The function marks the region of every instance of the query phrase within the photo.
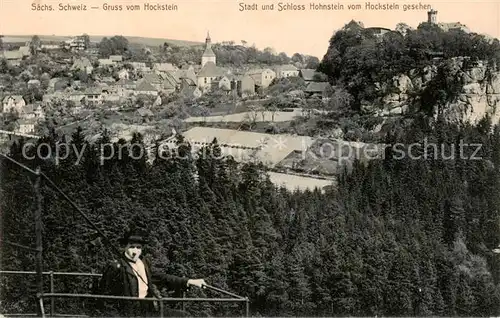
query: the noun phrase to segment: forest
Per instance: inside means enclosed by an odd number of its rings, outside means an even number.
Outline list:
[[[54,151],[56,143],[68,142],[72,145],[66,159],[57,161],[42,151],[37,155],[34,146],[23,156],[23,139],[11,146],[10,157],[32,168],[37,166],[69,196],[107,236],[116,241],[132,223],[146,233],[150,243],[145,251],[153,260],[154,270],[189,277],[203,277],[211,284],[250,298],[250,311],[253,316],[367,316],[380,315],[496,316],[500,315],[499,256],[491,251],[499,244],[500,127],[486,118],[476,125],[451,123],[420,116],[399,131],[388,131],[386,138],[387,149],[385,158],[364,164],[356,162],[351,173],[340,174],[338,188],[324,191],[291,192],[271,184],[263,166],[252,164],[237,164],[230,158],[219,158],[217,140],[203,150],[215,156],[191,157],[189,144],[182,143],[179,150],[184,159],[164,153],[157,154],[152,162],[131,159],[128,155],[100,162],[100,145],[111,142],[105,133],[95,144],[89,144],[79,128],[70,136],[59,136],[53,132],[38,142],[50,144]],[[108,262],[116,257],[95,232],[52,188],[43,185],[43,265],[45,270],[100,273]],[[1,175],[2,240],[34,247],[34,204],[32,179],[10,161],[2,160]],[[34,278],[2,276],[2,312],[34,311]],[[390,146],[397,143],[422,145],[423,138],[444,146],[448,158],[395,159]],[[34,270],[34,255],[4,244],[1,268],[5,270]],[[240,315],[242,307],[226,304],[187,305],[191,313],[199,315]],[[60,292],[91,292],[93,282],[59,278],[54,289]],[[91,310],[93,306],[85,302],[55,301],[58,312],[79,312]],[[458,153],[458,142],[481,144],[478,160],[469,160],[472,149],[465,148],[463,156],[448,156]],[[208,291],[192,290],[186,296],[207,295]],[[85,148],[83,159],[75,165],[76,155]],[[141,136],[136,134],[130,144],[141,143]],[[120,140],[114,147],[120,147],[126,141]]]

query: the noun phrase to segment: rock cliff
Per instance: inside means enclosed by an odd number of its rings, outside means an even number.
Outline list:
[[[495,67],[487,64],[481,61],[477,62],[472,65],[463,58],[455,58],[444,62],[452,70],[451,75],[455,77],[461,84],[461,89],[453,100],[447,103],[444,109],[444,114],[451,120],[456,119],[460,119],[472,122],[476,122],[486,114],[490,114],[494,123],[500,119],[500,110],[497,106],[500,101],[500,71]],[[436,65],[426,66],[422,71],[413,70],[406,74],[401,74],[393,78],[393,82],[379,85],[380,89],[386,92],[381,102],[383,109],[375,111],[378,116],[391,116],[405,114],[416,111],[412,97],[421,93],[437,73],[438,69]]]

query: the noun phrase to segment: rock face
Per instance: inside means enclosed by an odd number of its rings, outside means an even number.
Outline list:
[[[450,120],[457,119],[476,122],[487,114],[491,115],[493,121],[496,122],[500,119],[500,109],[496,106],[500,104],[500,71],[489,66],[485,63],[481,61],[472,67],[465,68],[463,58],[456,58],[449,61],[451,68],[455,74],[464,84],[456,100],[445,106],[445,114]],[[382,100],[383,110],[377,112],[377,116],[393,116],[410,112],[410,97],[411,93],[417,93],[421,91],[437,72],[437,66],[433,65],[425,68],[419,72],[415,70],[410,71],[409,74],[402,74],[393,78],[393,82],[384,98]]]

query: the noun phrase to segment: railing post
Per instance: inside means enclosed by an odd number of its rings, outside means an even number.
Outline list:
[[[54,272],[52,271],[51,270],[49,274],[50,280],[50,293],[54,293]],[[51,316],[54,316],[55,310],[55,300],[52,296],[51,298],[51,303],[50,312]]]
[[[245,317],[249,317],[249,300],[247,296],[246,298],[246,308]]]
[[[37,293],[38,303],[37,301],[40,317],[45,318],[45,315],[43,301],[43,294],[39,293]]]
[[[36,170],[36,180],[34,186],[36,207],[35,210],[35,223],[36,245],[36,251],[37,249],[36,258],[37,286],[38,292],[41,296],[43,294],[43,260],[42,255],[43,251],[42,238],[42,199],[40,187],[41,187],[41,182],[40,167],[38,166]],[[43,308],[43,298],[39,297],[38,316],[44,317]]]
[[[163,318],[164,316],[164,304],[162,299],[160,299],[160,317]]]
[[[183,300],[182,305],[182,311],[185,311],[185,303]],[[185,298],[185,292],[182,293],[182,298]]]

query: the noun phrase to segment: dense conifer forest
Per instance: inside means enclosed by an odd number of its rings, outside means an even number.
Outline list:
[[[394,159],[389,146],[385,158],[365,164],[355,163],[352,173],[340,175],[338,189],[298,193],[275,187],[269,180],[262,166],[252,164],[238,165],[229,158],[218,159],[214,156],[191,157],[188,144],[180,147],[187,160],[163,154],[150,163],[145,160],[131,160],[127,155],[100,163],[100,145],[110,141],[106,134],[94,144],[87,143],[79,129],[71,136],[69,157],[57,163],[50,159],[25,160],[22,155],[23,140],[11,147],[11,156],[30,167],[41,166],[46,175],[62,188],[109,237],[117,240],[133,221],[147,233],[150,243],[146,251],[153,259],[154,269],[188,277],[204,277],[210,283],[250,298],[252,315],[343,315],[456,315],[495,316],[499,314],[500,292],[498,281],[500,256],[490,252],[499,244],[500,129],[485,118],[477,126],[431,121],[423,117],[415,120],[400,133],[388,132],[386,144],[421,142],[424,138],[444,145],[447,158],[454,153],[456,159],[441,159],[421,147],[413,147],[428,155],[427,159]],[[44,253],[44,269],[56,271],[99,272],[114,256],[82,218],[46,185],[43,189]],[[2,163],[2,239],[34,247],[33,190],[30,178],[5,159]],[[9,312],[33,308],[34,278],[9,277],[2,279],[2,308]],[[1,265],[4,270],[34,270],[34,254],[4,245]],[[241,307],[224,305],[188,305],[187,309],[198,314],[229,315],[242,314]],[[91,292],[91,281],[59,278],[55,287],[59,292]],[[458,146],[461,139],[464,144],[481,143],[480,160],[460,159]],[[82,302],[57,301],[58,310],[82,312]],[[53,133],[38,142],[54,145],[69,138]],[[75,165],[76,153],[85,147],[84,155],[79,165]],[[462,158],[470,157],[475,148],[464,148]],[[206,151],[220,152],[216,140]],[[208,291],[192,290],[187,296],[195,296]],[[141,143],[141,135],[136,135],[130,143]]]

